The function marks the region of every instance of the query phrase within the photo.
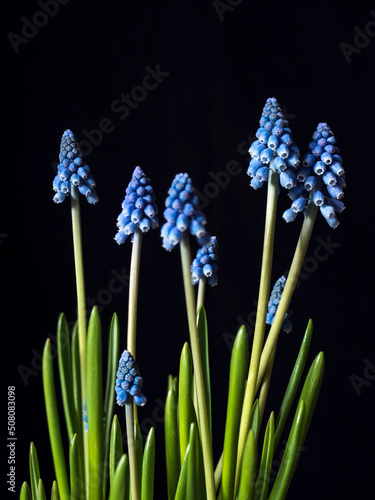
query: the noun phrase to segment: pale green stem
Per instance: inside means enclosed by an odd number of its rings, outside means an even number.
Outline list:
[[[180,244],[183,278],[187,311],[191,349],[192,354],[194,371],[196,379],[197,394],[199,409],[199,417],[201,435],[204,466],[206,485],[207,500],[216,500],[211,440],[207,408],[203,373],[200,350],[196,321],[196,307],[194,289],[191,280],[191,273],[190,269],[191,263],[191,255],[189,239],[189,235],[186,231]]]
[[[250,427],[250,422],[251,412],[256,392],[256,384],[258,377],[259,364],[263,346],[270,289],[275,227],[278,190],[279,181],[277,171],[276,173],[271,165],[269,173],[265,222],[265,226],[261,272],[255,328],[248,376],[241,418],[238,447],[237,456],[235,491],[236,493],[238,489],[243,451]]]
[[[138,227],[137,228],[134,233],[133,237],[130,269],[129,286],[128,309],[127,342],[127,349],[136,360],[136,343],[137,321],[138,292],[139,288],[139,275],[141,255],[142,237],[142,233]],[[134,403],[134,416],[137,421],[137,408]]]
[[[261,425],[267,399],[270,384],[272,373],[273,365],[275,357],[276,351],[276,347],[272,354],[270,361],[268,365],[260,388],[259,395],[259,422],[258,426],[260,427]]]
[[[198,285],[197,304],[196,311],[198,312],[201,306],[202,307],[204,305],[204,301],[206,284],[206,278],[204,275],[199,281]]]
[[[71,186],[71,207],[72,229],[74,253],[77,299],[77,310],[79,349],[81,385],[81,392],[82,404],[84,404],[86,397],[86,352],[87,330],[85,285],[84,276],[83,254],[82,249],[82,235],[80,209],[79,192],[77,187]],[[82,418],[82,424],[84,448],[86,484],[88,489],[88,436],[84,429],[85,424]]]
[[[132,500],[141,500],[140,491],[138,473],[137,468],[136,447],[134,434],[135,432],[134,422],[133,399],[129,397],[125,404],[125,416],[126,422],[127,440],[128,452],[130,475],[131,492],[131,496]]]
[[[223,462],[223,453],[222,453],[218,462],[214,473],[215,482],[215,486],[216,492],[219,488],[221,483],[222,476]]]
[[[281,298],[272,325],[262,352],[259,369],[257,385],[259,387],[271,358],[272,353],[275,349],[278,337],[293,295],[303,263],[310,240],[316,217],[318,209],[310,199],[306,213],[292,262]]]

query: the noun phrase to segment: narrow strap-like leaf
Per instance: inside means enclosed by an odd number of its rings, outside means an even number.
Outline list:
[[[238,438],[245,385],[249,361],[249,351],[247,333],[243,325],[237,333],[231,356],[227,413],[224,439],[223,458],[221,488],[221,496],[222,500],[232,500],[234,493],[234,488],[236,465]]]
[[[47,339],[43,353],[43,380],[44,396],[46,408],[47,420],[51,446],[55,472],[60,496],[61,500],[69,500],[69,484],[67,471],[65,461],[61,430],[60,426],[58,410],[56,398],[54,378],[51,346],[50,339]]]
[[[259,401],[257,398],[254,402],[251,413],[250,424],[250,429],[252,429],[254,433],[254,436],[256,440],[259,432],[260,423],[259,412]]]
[[[135,437],[136,455],[137,465],[138,479],[139,483],[137,484],[141,485],[142,483],[142,474],[143,452],[144,454],[143,447],[143,441],[142,432],[138,421],[134,421]]]
[[[37,500],[38,483],[40,478],[40,472],[37,454],[36,447],[32,441],[30,445],[29,456],[29,465],[30,479],[32,498],[33,500]]]
[[[199,340],[202,363],[202,369],[203,373],[205,390],[206,394],[206,403],[209,422],[211,437],[212,441],[212,419],[211,396],[210,370],[209,355],[208,330],[206,313],[203,306],[199,308],[197,315],[197,325]]]
[[[26,481],[24,481],[21,488],[20,493],[19,500],[32,500],[32,496],[31,491],[29,485]]]
[[[103,496],[102,482],[103,478],[104,454],[103,401],[102,376],[102,348],[101,327],[99,315],[97,307],[94,307],[91,314],[88,330],[87,347],[87,408],[88,430],[89,468],[89,500],[102,500]]]
[[[105,422],[104,443],[104,454],[105,452],[104,465],[105,469],[107,468],[109,459],[109,445],[115,400],[115,388],[116,375],[119,357],[120,335],[118,316],[114,314],[111,322],[109,334],[108,348],[107,365],[106,386],[104,404],[104,418]],[[107,489],[107,474],[105,474],[103,481],[103,490],[104,496]]]
[[[284,453],[279,470],[276,477],[274,485],[270,494],[267,500],[284,500],[286,496],[294,473],[296,469],[300,453],[301,453],[300,441],[302,433],[305,413],[305,406],[304,401],[300,399],[295,415]]]
[[[310,319],[307,326],[301,345],[286,391],[284,396],[276,422],[275,439],[275,450],[279,442],[292,406],[303,372],[309,350],[313,331],[313,327],[312,320]]]
[[[38,500],[46,500],[46,496],[44,487],[42,479],[39,479],[38,486]]]
[[[192,423],[190,428],[189,443],[190,451],[188,461],[188,480],[186,486],[186,500],[196,500],[199,498],[201,498],[199,494],[200,489],[199,486],[199,461],[198,438],[198,433],[196,424]]]
[[[84,487],[85,484],[81,464],[82,457],[80,457],[80,450],[77,433],[71,437],[69,453],[70,475],[70,500],[79,500],[85,494]]]
[[[190,445],[188,445],[182,464],[178,483],[174,500],[185,500],[186,498],[186,487],[188,480],[188,466],[189,458],[191,450]]]
[[[113,423],[112,423],[110,439],[109,450],[109,472],[110,484],[112,484],[117,466],[119,461],[123,454],[123,449],[121,429],[119,421],[116,413],[113,418]]]
[[[148,434],[144,449],[142,469],[141,497],[141,500],[153,500],[154,492],[154,481],[155,459],[155,436],[154,429],[152,426]]]
[[[52,484],[51,493],[51,500],[59,500],[59,495],[58,491],[57,482],[54,480]],[[72,500],[72,496],[71,499]]]
[[[180,452],[181,462],[183,461],[189,441],[190,426],[193,421],[193,413],[194,413],[191,395],[192,395],[192,359],[190,349],[188,343],[185,343],[181,352],[179,378],[178,400],[179,422],[179,430]]]
[[[320,352],[316,357],[313,362],[306,377],[301,394],[300,399],[304,401],[305,407],[305,415],[302,428],[302,433],[299,445],[302,447],[306,437],[314,412],[319,395],[322,383],[324,371],[324,353]]]
[[[78,329],[78,325],[79,324],[75,323],[72,334],[71,343],[71,355],[72,377],[72,386],[74,406],[75,410],[76,420],[78,424],[78,428],[74,432],[81,436],[82,443],[83,443],[82,430],[82,415],[83,403],[81,397],[81,388],[80,365],[79,346]],[[82,449],[82,455],[83,453],[83,447]]]
[[[252,429],[250,429],[245,445],[242,461],[238,495],[237,500],[253,500],[255,491],[257,464],[257,448],[255,435]]]
[[[261,458],[258,475],[256,483],[254,500],[266,500],[268,492],[272,462],[274,451],[274,435],[275,429],[274,418],[274,414],[272,411],[266,427]]]
[[[69,330],[65,316],[62,312],[58,317],[57,332],[57,342],[58,362],[59,374],[65,419],[67,428],[68,438],[78,430],[78,424],[74,407],[74,400],[72,378],[71,351],[70,347]]]
[[[178,419],[178,411],[176,394],[172,384],[168,391],[165,408],[165,419],[164,423],[165,439],[166,467],[167,479],[168,499],[173,500],[174,498],[178,482],[180,471],[180,453],[179,442]]]
[[[119,461],[115,472],[113,480],[110,485],[109,500],[129,500],[129,471],[128,458],[126,454],[124,454]]]

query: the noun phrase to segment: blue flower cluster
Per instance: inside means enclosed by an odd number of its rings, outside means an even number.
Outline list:
[[[114,239],[119,244],[123,244],[129,235],[132,235],[138,227],[144,233],[151,229],[159,228],[159,222],[157,216],[158,208],[155,202],[156,197],[150,182],[150,180],[138,165],[134,171],[130,182],[126,190],[126,194],[122,206],[122,211],[117,219],[117,226],[119,229]]]
[[[273,288],[268,304],[268,312],[266,318],[266,324],[272,325],[278,306],[280,302],[283,291],[285,286],[286,280],[285,276],[281,276],[276,282]],[[281,329],[287,333],[290,333],[293,327],[289,317],[291,315],[291,311],[288,311],[286,315]]]
[[[188,229],[192,235],[196,236],[199,245],[203,245],[207,243],[209,239],[209,235],[205,229],[206,221],[205,215],[197,208],[199,200],[195,193],[191,180],[187,173],[181,173],[176,175],[168,192],[168,196],[165,202],[166,209],[164,211],[164,216],[167,222],[161,227],[161,236],[163,239],[163,246],[166,250],[170,251],[182,240],[183,234]]]
[[[268,98],[264,107],[256,135],[257,139],[251,145],[249,151],[252,158],[248,167],[247,174],[252,178],[250,185],[255,189],[262,187],[264,183],[268,180],[269,168],[273,168],[279,173],[280,183],[284,188],[289,189],[295,186],[297,182],[295,172],[300,163],[300,153],[292,138],[292,133],[284,116],[280,106],[276,98]]]
[[[218,284],[218,280],[217,273],[218,267],[217,263],[218,259],[218,248],[216,236],[211,236],[208,244],[204,245],[199,249],[191,266],[191,276],[193,285],[197,284],[204,275],[207,279],[207,283],[212,287]]]
[[[308,151],[302,158],[301,166],[297,172],[297,177],[298,183],[294,188],[289,191],[289,195],[293,202],[290,208],[284,212],[283,217],[287,222],[294,221],[298,213],[304,211],[310,199],[317,206],[330,227],[335,228],[339,225],[337,214],[342,212],[345,208],[344,203],[340,200],[344,197],[345,179],[345,174],[342,164],[342,160],[339,149],[336,145],[336,139],[330,127],[325,123],[320,123],[313,135],[308,147]]]
[[[146,397],[142,394],[141,390],[143,385],[143,381],[137,364],[130,352],[125,350],[120,357],[118,370],[116,376],[116,382],[115,389],[117,396],[116,400],[120,406],[124,406],[127,400],[128,393],[133,396],[135,404],[138,406],[144,406],[147,401]]]
[[[83,405],[83,420],[85,423],[84,428],[87,433],[88,430],[88,425],[87,410],[87,406],[86,399]]]
[[[99,200],[94,188],[96,185],[94,178],[90,173],[90,169],[84,160],[75,136],[72,131],[68,129],[64,133],[61,140],[59,159],[58,172],[53,181],[53,189],[56,193],[53,199],[54,203],[62,203],[71,192],[71,187],[76,186],[81,194],[85,196],[88,202],[95,205]]]

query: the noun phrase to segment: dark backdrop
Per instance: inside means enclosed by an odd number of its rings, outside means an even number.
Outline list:
[[[251,2],[247,0],[188,2],[45,1],[16,3],[8,10],[3,32],[5,58],[1,199],[1,287],[4,387],[16,385],[17,417],[17,490],[28,476],[28,446],[33,439],[39,452],[42,476],[49,491],[53,475],[44,414],[40,358],[46,337],[54,334],[58,314],[63,310],[70,322],[75,320],[75,292],[69,202],[55,206],[51,186],[62,132],[70,127],[77,135],[96,180],[100,203],[94,207],[81,200],[87,301],[100,307],[105,340],[112,313],[118,312],[126,345],[127,288],[113,294],[110,290],[113,277],[129,273],[131,242],[119,248],[113,240],[119,208],[134,167],[139,164],[152,179],[161,211],[166,192],[176,172],[188,172],[200,194],[210,232],[218,237],[220,252],[219,286],[206,291],[206,304],[209,324],[214,414],[214,453],[217,460],[222,446],[231,340],[242,322],[251,329],[259,279],[266,189],[255,191],[249,187],[247,149],[267,97],[276,96],[291,124],[295,141],[303,151],[318,123],[326,120],[336,134],[347,174],[346,210],[340,217],[341,225],[334,231],[318,216],[300,283],[292,302],[294,330],[290,335],[281,335],[267,410],[278,409],[308,318],[314,319],[315,330],[308,362],[322,349],[327,360],[322,394],[288,498],[368,498],[373,471],[374,334],[372,324],[374,271],[373,257],[373,101],[375,37],[375,12],[372,2]],[[155,423],[157,449],[156,498],[165,498],[162,407],[169,373],[177,375],[180,349],[188,338],[178,249],[169,254],[162,247],[158,230],[144,237],[140,281],[138,353],[149,403],[139,412],[141,421]],[[302,218],[286,226],[280,216],[289,203],[284,195],[280,197],[273,280],[288,270]],[[129,93],[132,99],[128,105],[120,100]]]

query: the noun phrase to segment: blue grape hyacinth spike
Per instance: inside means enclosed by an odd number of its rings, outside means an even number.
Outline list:
[[[193,285],[197,284],[201,278],[206,277],[208,284],[212,287],[218,285],[217,269],[218,271],[218,245],[216,236],[210,236],[210,242],[198,249],[196,256],[191,266],[191,276]]]
[[[266,318],[266,324],[272,325],[278,306],[280,302],[283,291],[285,286],[286,280],[285,276],[281,276],[276,282],[271,293],[270,298],[268,304],[268,310]],[[289,309],[285,316],[284,321],[282,326],[282,330],[289,334],[292,329],[292,324],[289,318],[292,312]]]
[[[139,368],[135,360],[129,351],[125,350],[120,357],[116,378],[115,391],[117,395],[116,401],[120,406],[124,406],[127,401],[129,395],[133,396],[134,401],[137,406],[144,406],[147,401],[146,397],[142,394],[143,380],[140,373]]]

